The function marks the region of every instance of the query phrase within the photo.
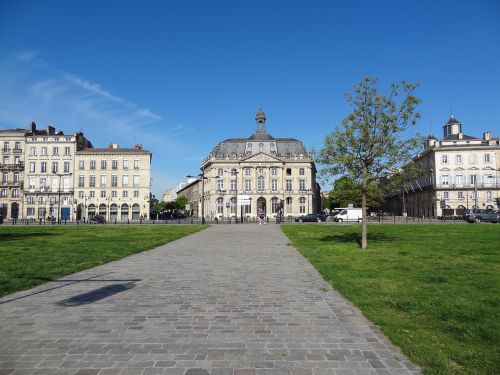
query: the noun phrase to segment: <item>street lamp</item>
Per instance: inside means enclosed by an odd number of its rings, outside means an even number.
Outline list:
[[[58,176],[59,177],[58,192],[58,222],[60,225],[61,221],[61,210],[60,206],[61,194],[61,178],[64,176],[70,176],[73,174],[71,173],[63,173],[51,172],[54,174]]]

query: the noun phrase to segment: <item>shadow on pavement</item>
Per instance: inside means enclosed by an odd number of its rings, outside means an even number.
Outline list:
[[[83,293],[69,298],[56,303],[57,305],[67,307],[71,307],[89,304],[96,302],[111,296],[125,291],[134,288],[136,284],[130,283],[124,284],[114,284],[102,287],[89,292]]]

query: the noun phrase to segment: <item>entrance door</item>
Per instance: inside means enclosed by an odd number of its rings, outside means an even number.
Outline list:
[[[14,219],[18,219],[19,211],[19,206],[17,202],[14,202],[11,207],[11,218]]]
[[[61,208],[61,220],[66,221],[66,220],[70,220],[70,208],[68,207],[63,207],[65,208]]]
[[[257,199],[257,211],[258,213],[261,208],[267,216],[266,203],[266,199],[262,197],[261,197]]]

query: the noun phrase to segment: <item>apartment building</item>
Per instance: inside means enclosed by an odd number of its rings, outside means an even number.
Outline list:
[[[22,194],[22,190],[24,178],[24,169],[25,129],[7,129],[5,130],[0,130],[0,150],[1,154],[0,165],[1,180],[0,191],[0,215],[4,218],[11,218],[16,219],[21,216],[23,203]]]

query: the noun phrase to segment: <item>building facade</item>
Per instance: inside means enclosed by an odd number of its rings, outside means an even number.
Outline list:
[[[204,205],[198,214],[212,219],[225,217],[246,218],[256,217],[259,210],[263,210],[268,218],[276,217],[282,212],[284,216],[296,216],[319,212],[320,190],[316,180],[316,167],[301,141],[291,138],[274,138],[266,130],[266,115],[261,109],[256,116],[256,130],[249,138],[230,138],[219,143],[202,163],[202,186],[200,190],[200,205]]]
[[[77,152],[75,162],[75,196],[76,220],[82,220],[97,215],[101,215],[108,221],[122,221],[147,219],[149,214],[150,188],[150,178],[151,152],[143,149],[141,145],[137,145],[133,148],[120,148],[117,144],[112,144],[107,148],[88,148]]]
[[[35,123],[31,123],[29,129],[11,129],[0,131],[2,185],[0,187],[0,215],[5,219],[15,219],[22,218],[33,219],[82,220],[101,213],[108,220],[138,220],[142,217],[147,218],[149,214],[151,153],[138,145],[133,148],[120,148],[114,144],[105,149],[94,148],[89,140],[80,132],[67,135],[51,126],[41,130],[37,129]]]
[[[0,215],[4,218],[12,218],[16,219],[21,215],[22,209],[22,192],[24,177],[24,173],[25,129],[8,129],[6,130],[0,130],[0,145],[1,149],[0,170],[1,175],[0,198]]]
[[[493,138],[489,132],[484,132],[482,138],[466,135],[462,131],[462,124],[452,116],[444,126],[443,138],[439,140],[431,134],[424,140],[424,151],[415,158],[416,169],[420,171],[419,178],[409,179],[400,195],[392,197],[390,201],[393,210],[401,212],[407,212],[409,216],[428,217],[455,216],[461,216],[464,210],[473,208],[498,210],[500,206],[500,138]]]

